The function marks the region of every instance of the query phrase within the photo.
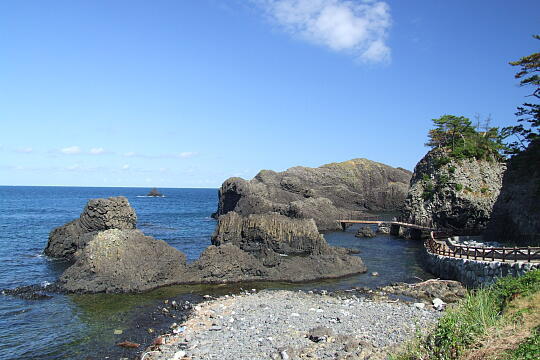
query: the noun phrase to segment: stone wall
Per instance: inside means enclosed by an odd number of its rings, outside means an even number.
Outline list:
[[[484,261],[455,258],[446,256],[436,255],[426,251],[427,255],[426,267],[429,272],[443,279],[450,279],[459,281],[468,287],[478,287],[488,285],[494,282],[498,278],[509,275],[520,276],[529,271],[540,268],[540,263],[514,262]]]

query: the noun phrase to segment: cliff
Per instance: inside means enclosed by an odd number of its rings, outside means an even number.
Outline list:
[[[405,222],[449,230],[462,231],[470,233],[480,233],[485,229],[490,218],[493,206],[499,194],[505,167],[504,163],[493,160],[462,159],[458,160],[449,158],[442,150],[436,149],[429,152],[416,166],[411,181],[411,185],[402,210],[401,220]]]
[[[234,211],[241,215],[260,214],[275,212],[293,218],[314,219],[319,231],[336,230],[340,228],[335,219],[357,217],[371,211],[387,211],[396,210],[401,206],[407,192],[411,175],[409,171],[364,159],[354,159],[345,162],[328,164],[317,168],[301,167],[294,167],[282,172],[262,170],[253,179],[248,181],[237,177],[227,179],[222,185],[219,194],[218,208],[215,217]]]
[[[491,220],[485,235],[489,240],[495,240],[501,242],[508,242],[524,246],[540,246],[540,139],[530,144],[526,150],[510,159],[508,163],[508,168],[504,175],[500,194],[494,206]]]

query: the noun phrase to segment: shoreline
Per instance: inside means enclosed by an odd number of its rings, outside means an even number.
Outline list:
[[[411,302],[398,297],[390,298],[387,293],[377,290],[368,291],[364,289],[329,292],[325,291],[263,290],[258,292],[254,289],[237,295],[226,295],[213,299],[207,296],[206,300],[193,307],[184,322],[172,324],[170,333],[160,336],[140,355],[143,360],[188,359],[280,359],[307,358],[330,359],[339,358],[362,359],[368,356],[372,359],[381,359],[421,331],[430,328],[442,314],[428,306],[420,309]]]

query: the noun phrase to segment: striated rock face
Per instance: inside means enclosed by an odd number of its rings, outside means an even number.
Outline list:
[[[402,211],[401,220],[410,223],[444,229],[465,231],[475,233],[481,232],[485,229],[490,218],[493,206],[500,191],[505,165],[499,162],[470,159],[462,160],[453,160],[448,163],[444,161],[444,154],[438,150],[432,150],[416,165],[407,197]]]
[[[277,214],[261,214],[244,217],[232,212],[220,217],[219,224],[212,240],[213,244],[205,250],[199,259],[192,264],[187,264],[184,254],[160,240],[155,239],[133,229],[115,229],[95,230],[101,226],[94,227],[84,226],[79,221],[93,214],[96,204],[106,204],[114,198],[91,200],[81,218],[65,225],[62,229],[77,225],[72,237],[63,237],[61,244],[69,244],[69,258],[75,262],[60,277],[60,287],[68,292],[83,293],[107,292],[112,293],[141,292],[165,285],[204,283],[226,283],[246,281],[287,281],[296,282],[339,277],[367,271],[360,257],[350,255],[347,249],[331,247],[318,232],[313,219],[293,219]],[[84,228],[94,230],[89,232],[83,232]],[[103,215],[103,211],[94,211]]]
[[[318,231],[314,221],[310,219],[291,219],[277,213],[263,214],[254,214],[243,217],[234,212],[230,212],[220,217],[218,226],[212,238],[212,244],[218,246],[227,243],[234,244],[241,249],[258,257],[267,256],[268,249],[278,254],[293,255],[321,254],[328,250],[328,245]]]
[[[318,231],[314,221],[310,219],[292,219],[276,213],[262,214],[253,214],[243,217],[234,212],[219,217],[219,223],[212,239],[213,246],[208,248],[197,263],[201,262],[208,263],[207,257],[215,258],[218,263],[231,263],[243,267],[242,275],[237,274],[232,277],[244,281],[261,279],[281,281],[302,281],[326,278],[333,278],[363,272],[367,270],[361,259],[356,256],[352,256],[344,249],[329,246],[322,235]],[[240,257],[238,250],[244,253]],[[226,249],[227,253],[219,253]],[[211,278],[204,276],[207,280]]]
[[[92,199],[87,204],[79,218],[55,229],[50,233],[47,245],[44,252],[47,256],[70,258],[79,249],[84,247],[93,235],[93,232],[111,229],[116,229],[127,230],[135,228],[137,219],[135,212],[125,197],[120,196],[106,199]]]
[[[313,218],[320,231],[340,229],[337,219],[359,216],[368,211],[388,211],[397,209],[401,206],[407,192],[411,175],[409,171],[399,168],[395,168],[365,159],[355,159],[349,161],[324,165],[318,168],[294,167],[282,172],[263,170],[253,179],[249,181],[239,178],[230,178],[223,183],[219,193],[219,202],[216,217],[234,211],[241,215],[260,214],[275,212],[294,218]]]
[[[524,246],[540,246],[540,140],[529,144],[528,149],[512,158],[508,163],[508,168],[504,175],[501,191],[493,209],[492,217],[484,237],[488,240],[514,243]]]
[[[166,242],[147,236],[137,230],[126,230],[110,229],[93,233],[89,242],[77,257],[75,263],[62,274],[60,280],[64,289],[71,292],[86,293],[105,292],[114,293],[139,292],[179,282],[186,276],[186,259],[184,254],[170,246]]]

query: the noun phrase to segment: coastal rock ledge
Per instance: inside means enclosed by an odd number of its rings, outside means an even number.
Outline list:
[[[319,231],[340,230],[340,225],[336,220],[343,218],[352,218],[364,215],[368,212],[397,210],[401,207],[408,190],[411,173],[407,170],[364,159],[354,159],[344,162],[327,164],[317,168],[301,167],[294,167],[282,172],[262,170],[253,179],[248,181],[237,177],[229,178],[223,183],[219,192],[218,208],[213,217],[218,217],[233,211],[243,216],[275,212],[293,218],[314,219]]]
[[[65,291],[77,293],[117,293],[140,292],[163,286],[177,284],[226,283],[254,281],[281,281],[298,282],[328,278],[335,278],[363,272],[367,270],[360,257],[351,255],[347,249],[329,246],[311,219],[291,219],[279,214],[262,214],[243,217],[233,212],[220,217],[218,226],[212,238],[213,245],[209,246],[194,263],[188,265],[184,254],[161,240],[157,240],[131,227],[135,224],[135,213],[125,198],[90,200],[80,218],[52,231],[47,248],[59,248],[65,250],[56,253],[75,262],[60,277],[59,286]],[[124,209],[115,216],[107,211],[102,211],[101,206],[108,208],[118,201],[130,208]],[[110,226],[117,226],[129,228],[105,228]],[[90,225],[88,218],[96,220]],[[57,238],[62,242],[56,243]]]

